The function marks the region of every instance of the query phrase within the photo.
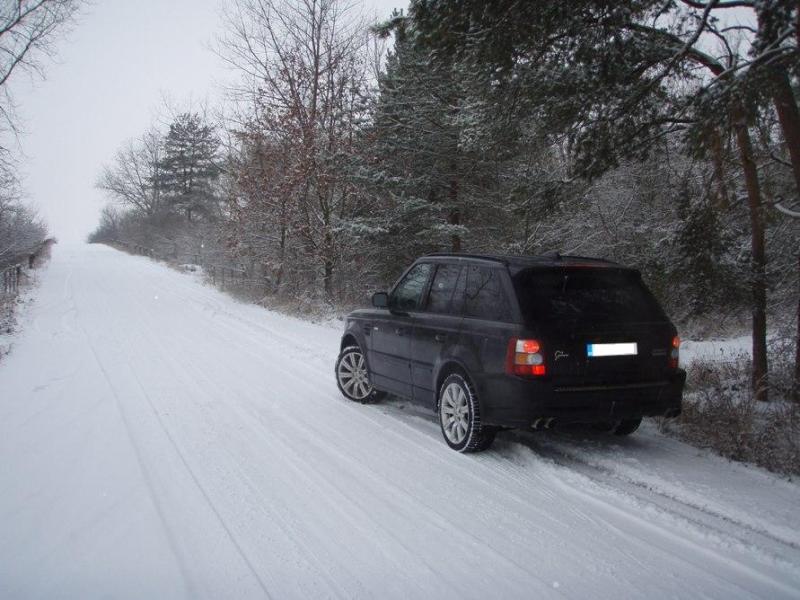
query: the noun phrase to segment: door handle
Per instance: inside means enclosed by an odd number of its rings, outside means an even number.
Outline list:
[[[434,339],[436,340],[435,341],[440,343],[445,342],[446,338],[446,335],[444,334],[435,334]]]
[[[401,336],[405,335],[407,329],[399,327],[397,328],[395,328],[395,334],[399,336]]]

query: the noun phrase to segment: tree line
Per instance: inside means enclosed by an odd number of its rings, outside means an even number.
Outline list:
[[[679,322],[717,324],[750,313],[753,336],[753,393],[764,400],[768,391],[767,319],[787,329],[797,302],[797,255],[800,244],[800,117],[798,113],[798,4],[787,0],[645,0],[518,3],[512,0],[417,0],[379,25],[368,24],[340,0],[235,0],[229,3],[217,52],[241,77],[227,100],[224,121],[188,111],[175,117],[166,130],[150,132],[124,146],[98,180],[117,203],[106,210],[93,240],[127,237],[158,247],[212,252],[221,259],[248,264],[259,277],[261,296],[342,305],[360,302],[369,290],[389,284],[405,264],[422,253],[440,250],[532,254],[550,250],[605,257],[636,266]]]

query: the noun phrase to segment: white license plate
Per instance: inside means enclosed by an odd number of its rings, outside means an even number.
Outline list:
[[[587,356],[591,358],[599,357],[620,356],[633,356],[638,354],[638,345],[635,343],[619,343],[597,344],[587,344]]]

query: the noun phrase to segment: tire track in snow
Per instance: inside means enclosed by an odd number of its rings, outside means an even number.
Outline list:
[[[666,512],[682,511],[687,513],[681,515],[694,522],[701,528],[711,528],[709,523],[699,516],[691,517],[688,513],[692,512],[719,523],[719,531],[723,534],[723,524],[743,530],[785,550],[800,551],[800,543],[780,531],[743,518],[743,515],[724,514],[710,506],[701,504],[677,491],[670,492],[659,488],[641,477],[641,472],[632,474],[621,471],[581,456],[574,448],[569,447],[570,440],[552,439],[539,443],[525,443],[519,435],[515,441],[539,455],[548,457],[558,464],[566,468],[578,471],[596,481],[611,487],[623,487],[630,493],[644,500],[648,498],[655,504],[672,505],[676,506],[676,511],[664,508]],[[749,545],[747,541],[741,538],[735,538],[732,531],[724,531],[726,535],[745,545]],[[800,565],[792,565],[797,569]]]
[[[282,439],[286,448],[297,447],[298,439],[314,445],[316,449],[335,453],[341,460],[371,479],[376,484],[373,490],[378,491],[387,485],[385,481],[379,479],[372,471],[366,470],[356,461],[337,450],[336,446],[331,444],[319,445],[314,440],[323,438],[333,432],[326,429],[321,429],[309,423],[302,423],[288,413],[271,411],[268,420],[259,412],[251,407],[248,417],[255,416],[263,426],[264,432],[268,432],[272,435],[279,435]],[[330,478],[324,472],[314,468],[313,462],[296,462],[295,467],[300,475],[309,470],[315,472],[320,479],[327,480],[328,484],[352,501],[356,499],[349,495]],[[196,368],[192,376],[186,383],[203,381],[203,385],[195,384],[197,388],[207,390],[218,386],[218,382],[208,377],[202,368]],[[464,536],[458,530],[452,528],[452,523],[443,517],[435,508],[428,505],[421,505],[422,515],[433,513],[438,515],[440,520],[438,527],[444,533],[449,532]],[[388,484],[399,497],[404,497],[413,504],[418,504],[417,500],[407,494],[401,488]],[[294,439],[287,437],[281,433],[281,427],[277,426],[278,422],[287,425],[295,431],[296,435]],[[533,572],[519,563],[502,554],[496,554],[532,576]],[[160,354],[168,360],[176,354],[161,345],[162,350]],[[292,384],[308,387],[307,377],[299,377]],[[314,393],[311,397],[316,400],[316,395],[320,390],[318,386],[313,385],[308,389]],[[251,354],[254,358],[259,356],[252,351],[247,345],[243,345],[242,350]],[[355,409],[364,408],[342,403],[345,407]],[[471,536],[468,541],[476,543],[482,541]],[[402,503],[393,502],[396,509],[402,508]],[[187,339],[186,347],[190,348],[194,345]],[[388,533],[392,533],[387,529],[382,527],[380,523],[374,522]],[[193,365],[197,361],[187,360],[188,365]],[[276,348],[269,346],[269,351],[274,352]],[[374,419],[368,418],[369,422],[375,424]],[[158,340],[152,339],[153,343],[160,344]],[[230,344],[234,341],[230,338],[226,338]],[[409,556],[413,554],[408,547]],[[245,423],[253,419],[245,419]],[[290,455],[298,455],[295,451]],[[262,410],[269,407],[265,405]],[[183,317],[189,318],[188,314]]]
[[[135,369],[131,368],[130,371],[136,381],[139,391],[146,401],[156,422],[203,499],[216,518],[229,539],[262,590],[267,598],[271,597],[266,585],[218,510],[192,468],[156,409],[147,391]],[[118,394],[90,338],[84,329],[88,344],[114,396],[125,426],[146,480],[151,496],[156,504],[160,518],[170,539],[170,546],[181,566],[181,570],[188,587],[187,597],[197,596],[197,590],[194,590],[179,548],[166,518],[158,496],[155,491],[149,472],[138,444],[135,439]],[[111,311],[106,311],[106,317],[117,325],[117,332],[125,331],[111,315]],[[128,348],[133,347],[129,337],[124,343]]]
[[[535,434],[510,432],[498,439],[492,453],[497,460],[506,460],[523,469],[545,464],[553,467],[553,485],[560,487],[569,486],[570,490],[583,496],[593,489],[597,491],[595,499],[606,503],[616,511],[620,503],[641,509],[656,508],[661,522],[659,526],[667,536],[673,537],[672,527],[678,522],[696,539],[680,538],[680,542],[706,552],[710,551],[705,542],[712,541],[718,546],[714,556],[721,564],[730,560],[725,551],[735,548],[745,555],[757,553],[768,567],[778,567],[790,575],[800,573],[800,563],[787,560],[784,555],[798,549],[794,544],[737,520],[723,517],[675,497],[671,497],[634,480],[627,481],[620,475],[581,459],[574,453],[562,454],[547,445],[552,443],[533,439],[532,435],[552,435],[552,431]],[[715,526],[715,521],[722,521],[763,538],[768,543],[759,545],[727,528]],[[399,417],[433,423],[436,417],[413,409],[410,415],[395,415]],[[737,563],[753,575],[768,583],[761,573],[752,569],[737,559]],[[514,464],[514,459],[521,449],[525,454],[521,465]],[[649,519],[643,519],[649,528],[653,524]],[[784,593],[793,589],[783,586]],[[575,477],[564,479],[564,473]],[[639,520],[639,514],[630,516]],[[575,483],[576,478],[583,483]]]
[[[78,325],[84,336],[87,346],[90,350],[99,369],[114,399],[115,405],[127,435],[128,440],[133,451],[142,477],[162,527],[171,552],[174,557],[182,578],[185,589],[185,597],[190,598],[197,594],[191,583],[186,565],[179,550],[170,524],[165,515],[163,507],[159,497],[155,490],[149,469],[143,455],[142,450],[133,433],[132,427],[125,410],[122,405],[119,394],[97,351],[91,338],[83,325],[79,320]]]
[[[145,346],[160,349],[156,354],[164,361],[173,365],[176,373],[184,370],[187,363],[191,365],[193,361],[185,361],[187,355],[183,354],[184,361],[179,361],[174,358],[175,354],[170,349],[165,347],[160,335],[155,334],[152,330],[145,328],[139,333],[139,337],[146,340]],[[216,386],[217,382],[207,377],[203,369],[199,369],[194,372],[193,377],[185,379],[185,384],[195,389],[199,395],[208,395],[208,389]],[[315,556],[313,548],[308,544],[303,542],[301,532],[287,529],[279,514],[274,514],[271,520],[283,530],[286,539],[302,545],[305,553],[309,556]],[[142,307],[138,312],[141,322],[145,323],[152,320],[151,315]],[[279,450],[278,455],[286,457],[285,449],[294,454],[295,450],[293,446],[284,444]],[[327,578],[331,589],[338,589],[339,587],[335,579]],[[339,589],[338,597],[344,598],[349,597],[343,590]],[[325,573],[324,564],[318,561],[317,565],[321,572]],[[216,424],[225,419],[225,415],[217,415]],[[240,470],[239,476],[249,479],[246,473]],[[192,344],[187,344],[186,349],[191,348]],[[207,384],[202,386],[198,382]],[[231,455],[233,460],[237,456]],[[235,404],[229,407],[236,408]],[[252,489],[258,489],[254,485]]]

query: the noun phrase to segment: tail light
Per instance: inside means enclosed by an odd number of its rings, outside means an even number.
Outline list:
[[[509,342],[506,363],[506,373],[511,375],[540,377],[546,375],[546,368],[544,363],[544,359],[539,341],[532,339],[525,339],[511,338]]]
[[[670,368],[674,369],[678,369],[679,359],[679,350],[681,341],[679,337],[675,336],[672,340],[670,349],[669,354],[669,359],[668,364]]]

